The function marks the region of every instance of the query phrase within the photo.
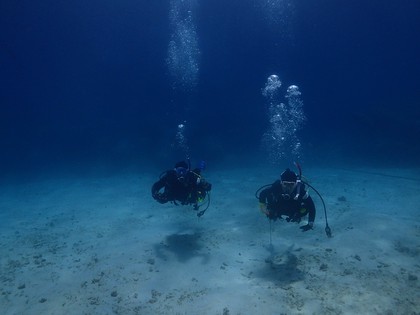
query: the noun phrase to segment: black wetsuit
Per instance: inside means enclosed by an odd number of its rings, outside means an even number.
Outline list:
[[[294,197],[296,196],[298,187],[295,187],[293,191],[290,195],[284,192],[280,180],[278,180],[269,187],[261,191],[259,195],[259,202],[267,205],[268,217],[273,220],[280,218],[284,215],[287,221],[300,222],[301,218],[309,214],[308,222],[314,222],[316,213],[315,206],[311,197],[306,192],[304,183],[297,184],[300,185],[299,197],[295,201]]]
[[[175,170],[169,170],[164,173],[159,180],[153,184],[151,192],[154,199],[161,203],[172,202],[177,204],[177,201],[184,205],[189,204],[196,205],[206,197],[207,192],[211,190],[211,184],[206,181],[201,177],[199,168],[192,171],[187,171],[184,176],[180,177]],[[163,192],[159,192],[163,188]]]

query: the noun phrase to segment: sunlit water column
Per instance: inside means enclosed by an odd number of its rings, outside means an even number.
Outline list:
[[[185,90],[193,90],[196,86],[198,82],[199,72],[199,65],[200,53],[196,28],[194,20],[194,16],[197,9],[197,0],[170,0],[170,16],[171,38],[168,47],[167,65],[172,79],[173,87]]]
[[[281,92],[282,83],[277,75],[270,75],[262,91],[267,103],[269,124],[268,130],[264,133],[262,141],[263,147],[266,151],[269,159],[273,164],[277,164],[286,162],[288,164],[292,161],[301,160],[301,145],[297,133],[302,127],[305,120],[305,116],[303,110],[303,103],[301,99],[301,94],[297,85],[292,85],[287,89],[285,97],[286,101],[282,102],[284,98]]]

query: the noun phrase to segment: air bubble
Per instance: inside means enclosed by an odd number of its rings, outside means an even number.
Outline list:
[[[168,47],[167,65],[171,76],[173,80],[173,86],[188,90],[192,89],[198,84],[200,50],[199,49],[197,32],[193,17],[196,4],[196,0],[171,0],[170,7],[170,22],[172,30],[171,38]]]
[[[268,108],[269,122],[269,127],[263,137],[263,145],[268,152],[269,158],[272,163],[276,164],[280,162],[284,159],[291,160],[297,160],[301,159],[301,144],[298,138],[297,132],[301,129],[306,118],[303,111],[303,102],[301,99],[301,93],[297,85],[289,85],[284,96],[281,93],[281,81],[277,75],[270,75],[262,91],[263,96],[265,97]],[[281,101],[286,100],[286,102]]]
[[[186,134],[186,122],[179,124],[178,127],[176,135],[176,145],[184,154],[187,158],[189,155],[189,148],[187,138],[185,132]]]

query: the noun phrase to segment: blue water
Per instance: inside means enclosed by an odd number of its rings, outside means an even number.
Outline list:
[[[176,140],[177,126],[184,122],[189,155],[214,165],[228,159],[232,161],[265,157],[262,138],[270,125],[267,101],[261,92],[269,75],[276,74],[281,79],[283,96],[288,86],[294,84],[299,87],[306,121],[296,133],[301,145],[300,159],[307,161],[356,161],[369,164],[416,164],[420,159],[420,150],[416,144],[420,134],[420,116],[418,78],[420,71],[418,34],[420,29],[420,3],[416,0],[392,1],[280,1],[270,0],[203,1],[199,0],[145,1],[22,1],[1,1],[0,7],[0,159],[2,171],[36,170],[41,167],[73,165],[87,166],[101,162],[112,166],[141,163],[152,163],[165,167],[185,155]],[[178,50],[168,51],[172,39]]]
[[[0,1],[0,240],[0,308],[4,314],[199,314],[294,313],[334,314],[420,314],[418,303],[419,245],[418,205],[420,149],[420,90],[418,86],[420,69],[420,0],[328,0],[41,0]],[[314,230],[302,234],[297,225],[278,220],[270,223],[259,212],[255,191],[261,186],[274,182],[285,168],[297,160],[302,164],[304,177],[319,191],[321,198],[311,190],[317,210]],[[203,159],[208,166],[202,175],[212,184],[211,205],[200,220],[190,207],[156,203],[150,195],[150,188],[161,172],[188,156],[195,167]],[[327,212],[333,238],[327,238],[324,231]]]

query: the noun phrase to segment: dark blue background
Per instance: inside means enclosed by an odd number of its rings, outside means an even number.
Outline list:
[[[277,73],[286,86],[294,83],[300,87],[308,120],[300,135],[306,160],[343,159],[378,163],[382,162],[417,163],[420,157],[417,145],[420,133],[420,118],[418,78],[420,71],[419,58],[420,2],[416,0],[389,1],[352,1],[314,0],[290,2],[289,8],[282,15],[282,22],[270,22],[255,0],[198,0],[196,23],[200,52],[200,75],[197,87],[188,92],[172,88],[165,61],[171,32],[169,21],[169,1],[58,1],[47,0],[40,2],[24,0],[0,2],[0,141],[2,170],[33,169],[41,165],[74,163],[85,164],[107,161],[111,164],[142,163],[148,160],[163,163],[181,155],[172,149],[177,124],[187,120],[187,135],[193,156],[217,163],[225,157],[241,157],[259,152],[261,137],[267,127],[267,111],[261,89],[270,74]]]

